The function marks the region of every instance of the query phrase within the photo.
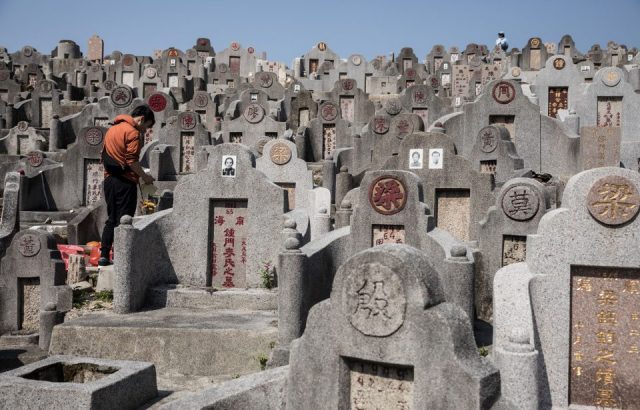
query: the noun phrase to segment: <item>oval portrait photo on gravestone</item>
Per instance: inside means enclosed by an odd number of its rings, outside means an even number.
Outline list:
[[[236,155],[223,155],[222,158],[222,165],[221,163],[222,174],[220,174],[224,177],[236,177]]]

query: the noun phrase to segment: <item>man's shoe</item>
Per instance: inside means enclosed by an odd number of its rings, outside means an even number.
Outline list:
[[[108,266],[112,264],[112,262],[108,259],[110,258],[104,257],[100,257],[98,261],[98,265],[101,266]]]

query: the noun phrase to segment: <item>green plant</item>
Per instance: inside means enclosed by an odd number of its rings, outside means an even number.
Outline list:
[[[241,376],[239,374],[235,374],[231,377],[234,379],[237,379]]]
[[[112,302],[113,300],[113,291],[111,290],[106,290],[102,291],[96,292],[94,294],[95,299],[98,300],[105,302]]]
[[[73,292],[72,307],[78,309],[82,308],[84,306],[90,302],[90,297],[88,293],[84,290],[73,290]]]
[[[489,351],[486,346],[482,346],[478,348],[478,352],[481,357],[485,357],[488,356],[489,352]]]
[[[268,261],[263,261],[261,266],[259,270],[259,274],[262,280],[262,283],[265,288],[270,289],[276,286],[275,269],[270,260]]]
[[[268,357],[266,354],[262,353],[260,353],[256,358],[260,364],[261,368],[261,370],[265,370],[268,361]]]
[[[275,341],[271,341],[269,344],[269,348],[272,349],[274,349],[276,345],[276,342]]]

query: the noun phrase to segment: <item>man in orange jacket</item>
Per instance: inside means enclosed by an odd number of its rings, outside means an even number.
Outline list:
[[[139,156],[143,144],[141,139],[147,129],[153,127],[155,120],[153,111],[147,105],[142,105],[135,108],[130,115],[119,115],[114,119],[114,124],[105,135],[102,157],[105,170],[105,178],[103,184],[103,191],[107,207],[108,217],[102,235],[99,265],[104,266],[111,264],[109,256],[114,238],[114,228],[119,225],[121,217],[125,215],[134,216],[137,202],[137,185],[140,177],[147,184],[153,183],[154,178],[143,170],[139,162]]]

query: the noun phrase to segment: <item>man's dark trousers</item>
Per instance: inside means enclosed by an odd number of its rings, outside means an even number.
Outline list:
[[[121,217],[125,215],[134,216],[137,202],[137,184],[123,177],[108,176],[104,179],[103,186],[103,190],[107,208],[108,218],[105,224],[101,239],[101,257],[109,258],[109,254],[114,240],[114,229],[119,225]]]

